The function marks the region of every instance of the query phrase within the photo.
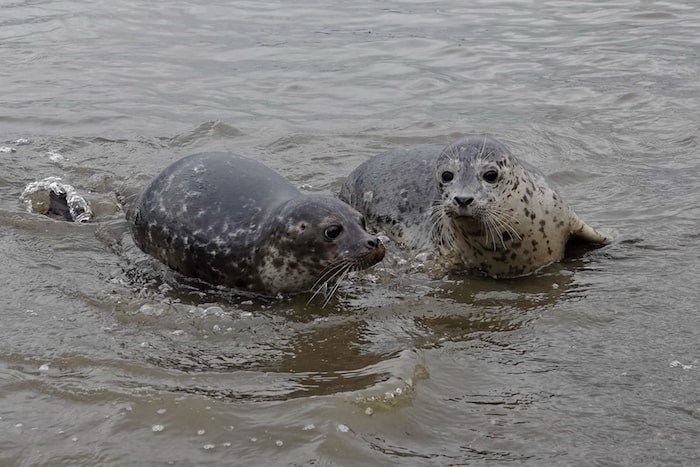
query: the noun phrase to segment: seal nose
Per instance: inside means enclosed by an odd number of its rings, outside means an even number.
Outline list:
[[[365,255],[365,261],[368,261],[366,268],[367,267],[377,263],[383,259],[385,255],[385,248],[380,238],[376,236],[372,236],[367,242],[368,249]]]
[[[470,205],[473,202],[474,198],[472,197],[467,197],[455,196],[453,199],[456,204],[460,207],[466,207]]]

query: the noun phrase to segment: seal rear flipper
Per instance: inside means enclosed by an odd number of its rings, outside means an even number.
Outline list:
[[[600,245],[604,245],[609,244],[612,240],[612,238],[603,234],[590,226],[579,219],[579,228],[574,230],[572,233],[572,240],[581,242],[585,242]]]

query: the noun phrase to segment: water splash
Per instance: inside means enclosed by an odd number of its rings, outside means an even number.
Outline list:
[[[41,213],[50,217],[59,218],[79,223],[88,222],[92,216],[92,211],[87,201],[80,195],[77,192],[73,186],[61,182],[61,177],[51,176],[39,181],[32,182],[27,185],[19,199],[26,204],[29,212]]]

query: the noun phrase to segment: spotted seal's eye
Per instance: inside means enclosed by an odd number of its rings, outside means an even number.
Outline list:
[[[453,172],[449,171],[445,171],[441,173],[441,178],[443,182],[449,182],[453,180],[454,176]]]
[[[324,234],[326,238],[331,239],[331,240],[337,238],[340,234],[344,228],[340,225],[331,225],[324,230]]]
[[[483,174],[483,178],[486,182],[491,183],[495,183],[498,178],[498,172],[495,170],[488,170]]]

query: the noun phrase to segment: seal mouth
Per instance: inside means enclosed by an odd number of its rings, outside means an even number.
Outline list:
[[[448,218],[453,219],[458,219],[478,221],[480,222],[483,216],[481,212],[472,208],[468,209],[455,208],[451,205],[444,208],[444,213]]]
[[[473,215],[471,216],[459,216],[452,219],[455,221],[461,230],[467,235],[472,236],[480,236],[484,235],[487,230],[488,226],[484,221],[483,217],[478,217]]]
[[[444,237],[447,236],[446,243],[453,244],[456,239],[462,236],[473,237],[483,237],[491,234],[491,231],[496,227],[489,219],[489,209],[475,207],[461,208],[451,204],[441,205],[434,211],[434,227],[438,232],[438,236]],[[446,223],[445,219],[450,219]]]
[[[489,245],[495,251],[502,250],[504,251],[509,249],[508,242],[515,240],[521,240],[522,237],[517,228],[518,221],[511,210],[507,210],[495,208],[484,208],[475,210],[469,215],[456,216],[451,219],[465,235],[473,237],[481,237],[484,245]]]
[[[465,219],[478,221],[482,218],[479,216],[475,213],[467,213],[457,212],[455,213],[447,213],[447,216],[453,219]]]
[[[378,263],[384,258],[386,250],[382,242],[378,238],[376,244],[376,245],[366,252],[358,256],[352,257],[354,261],[352,261],[356,270],[360,270],[368,268]]]

